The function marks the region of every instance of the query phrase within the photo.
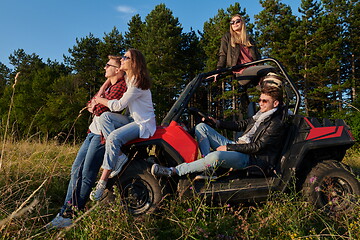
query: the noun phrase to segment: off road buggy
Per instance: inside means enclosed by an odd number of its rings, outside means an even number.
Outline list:
[[[345,211],[352,207],[352,204],[360,193],[360,184],[349,167],[342,163],[345,153],[355,142],[348,125],[342,120],[318,119],[299,115],[301,97],[294,83],[290,78],[281,63],[275,59],[268,58],[241,65],[206,73],[199,74],[187,85],[158,128],[154,136],[148,139],[138,139],[127,144],[123,149],[130,159],[123,171],[108,184],[110,190],[114,184],[118,187],[123,202],[133,214],[142,214],[154,211],[165,194],[174,193],[182,196],[190,191],[202,196],[206,195],[210,201],[227,202],[262,201],[267,198],[272,191],[286,192],[294,181],[298,188],[312,204],[331,213]],[[287,124],[286,134],[283,144],[279,146],[282,150],[273,168],[268,171],[261,171],[257,166],[251,166],[243,170],[231,171],[227,169],[217,169],[217,175],[222,176],[213,181],[200,180],[194,180],[195,175],[175,178],[157,178],[151,175],[150,170],[152,164],[157,163],[164,166],[175,166],[181,163],[196,161],[199,155],[198,145],[191,131],[197,122],[196,120],[204,114],[194,108],[192,99],[202,85],[208,85],[214,80],[208,77],[218,73],[222,78],[233,74],[233,70],[246,69],[236,79],[245,90],[252,89],[258,84],[260,78],[271,71],[284,76],[285,102],[286,109],[284,120]],[[250,112],[254,113],[254,104],[251,97],[249,104]],[[194,107],[201,107],[201,103]]]

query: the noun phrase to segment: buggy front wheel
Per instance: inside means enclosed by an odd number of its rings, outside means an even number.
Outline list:
[[[129,165],[122,175],[118,177],[115,181],[115,183],[119,190],[122,201],[127,208],[131,213],[135,215],[139,215],[149,213],[154,211],[157,207],[163,196],[162,190],[158,180],[153,177],[149,172],[146,165],[133,160]]]

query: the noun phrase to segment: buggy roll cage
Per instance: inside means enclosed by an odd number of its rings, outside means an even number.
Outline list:
[[[233,71],[248,67],[251,68],[251,66],[257,65],[268,62],[275,64],[277,68],[277,72],[282,74],[285,81],[285,86],[290,86],[291,90],[295,95],[295,99],[294,114],[297,114],[300,104],[300,95],[298,90],[293,82],[285,70],[282,64],[277,60],[273,58],[267,58],[251,62],[217,70],[205,73],[198,74],[194,79],[189,82],[182,92],[179,97],[173,105],[168,113],[163,120],[161,124],[163,126],[168,126],[171,121],[177,121],[182,114],[187,105],[201,83],[209,82],[212,81],[212,78],[208,79],[206,78],[215,74],[228,75],[233,74]],[[242,80],[248,76],[243,73],[241,76]],[[250,79],[254,78],[254,75],[248,77]],[[274,67],[269,65],[269,69]],[[255,77],[262,77],[258,75]],[[263,67],[266,68],[266,66]]]

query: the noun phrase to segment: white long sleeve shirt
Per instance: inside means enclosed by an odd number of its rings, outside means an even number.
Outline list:
[[[139,126],[140,130],[139,137],[142,138],[148,138],[152,136],[155,132],[156,128],[156,122],[153,105],[151,93],[150,89],[145,90],[132,86],[130,82],[132,81],[128,82],[128,86],[127,90],[124,94],[120,100],[108,100],[108,108],[112,111],[120,111],[129,106],[130,115]]]

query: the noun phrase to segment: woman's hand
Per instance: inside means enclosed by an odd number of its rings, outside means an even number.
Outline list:
[[[102,104],[106,106],[108,106],[107,103],[108,103],[108,99],[97,96],[94,97],[96,103],[98,103]]]
[[[219,74],[213,74],[215,75],[208,76],[206,79],[214,78],[214,82],[218,81],[217,80],[217,76],[218,78]]]

